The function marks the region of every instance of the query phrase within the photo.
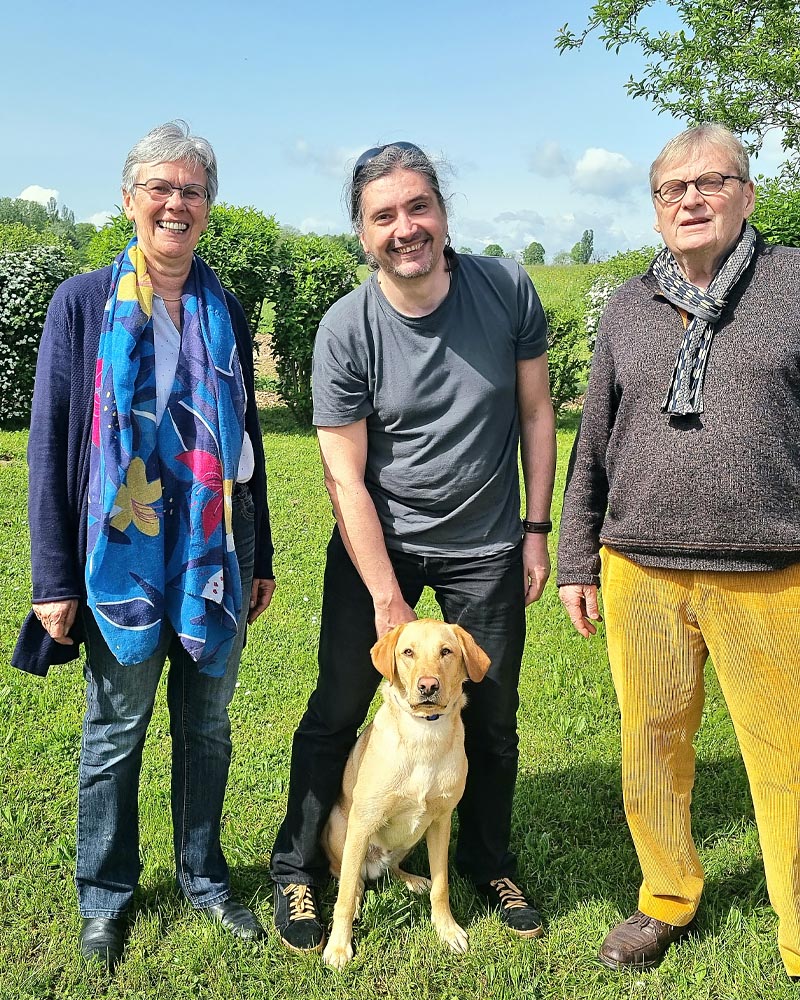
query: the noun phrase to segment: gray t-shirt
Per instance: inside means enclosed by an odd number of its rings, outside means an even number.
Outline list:
[[[527,273],[513,260],[460,255],[447,297],[433,313],[421,318],[404,317],[388,303],[374,276],[334,304],[323,318],[315,341],[313,371],[314,425],[324,427],[343,426],[366,418],[368,442],[365,482],[377,510],[388,548],[429,555],[485,555],[508,549],[521,541],[518,460],[519,430],[516,391],[516,361],[540,356],[547,350],[547,327],[542,306]]]

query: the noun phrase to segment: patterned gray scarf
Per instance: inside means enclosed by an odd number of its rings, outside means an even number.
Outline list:
[[[685,279],[671,251],[665,247],[653,263],[653,273],[665,298],[691,315],[678,352],[669,389],[662,405],[662,412],[684,416],[703,412],[703,381],[715,325],[719,320],[730,292],[739,281],[751,262],[755,247],[756,231],[747,223],[738,242],[705,291]]]

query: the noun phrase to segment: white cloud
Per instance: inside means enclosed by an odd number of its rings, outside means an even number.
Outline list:
[[[302,233],[330,234],[334,234],[341,231],[341,226],[329,219],[324,219],[316,217],[308,217],[301,220],[298,227]]]
[[[643,212],[626,212],[620,215],[590,211],[569,211],[545,216],[534,210],[525,209],[504,212],[491,219],[461,218],[454,228],[454,246],[469,245],[476,252],[481,252],[488,243],[498,243],[507,253],[521,252],[533,239],[542,244],[549,260],[561,250],[568,250],[579,240],[586,229],[593,229],[595,253],[606,256],[623,249],[659,243],[649,225],[649,208],[646,201]]]
[[[625,199],[636,191],[646,191],[646,171],[642,166],[632,163],[624,154],[596,147],[586,148],[576,161],[554,140],[546,140],[533,149],[529,161],[529,169],[540,177],[556,179],[561,178],[569,181],[574,192],[617,200]]]
[[[292,164],[309,167],[316,172],[342,181],[347,173],[347,167],[352,165],[360,151],[340,147],[324,149],[316,149],[304,139],[297,139],[294,143],[286,152],[287,157]]]
[[[644,170],[630,162],[624,155],[601,148],[592,147],[587,149],[576,163],[572,176],[573,187],[579,192],[613,198],[625,197],[638,187],[646,191],[644,184]]]
[[[540,176],[550,178],[568,176],[572,173],[573,165],[557,141],[547,140],[534,148],[530,158],[530,164],[529,169],[534,173]]]
[[[525,223],[533,227],[540,227],[544,225],[544,218],[540,213],[534,210],[522,210],[515,212],[503,212],[496,216],[494,222],[516,222]]]
[[[98,228],[102,228],[117,212],[108,210],[110,211],[102,211],[94,213],[83,221],[90,223]]]
[[[467,218],[459,219],[453,245],[469,245],[477,252],[481,252],[488,243],[497,243],[508,253],[521,251],[531,242],[535,240],[543,245],[547,253],[551,254],[562,248],[569,240],[569,246],[573,245],[580,236],[583,230],[577,223],[572,213],[546,217],[533,210],[522,209],[515,211],[506,211],[490,220]]]
[[[59,191],[55,189],[50,189],[44,188],[38,185],[30,185],[23,190],[18,196],[19,199],[27,200],[39,203],[46,206],[51,197],[58,200]]]

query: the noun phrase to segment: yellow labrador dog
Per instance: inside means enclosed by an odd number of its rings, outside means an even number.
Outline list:
[[[467,950],[467,934],[452,917],[449,901],[448,854],[452,812],[463,794],[467,771],[461,711],[467,701],[462,686],[467,679],[481,682],[490,664],[489,658],[462,627],[424,618],[395,627],[375,644],[370,652],[376,668],[386,679],[381,688],[384,701],[371,724],[361,733],[346,763],[341,794],[324,829],[322,839],[333,873],[340,881],[331,934],[323,955],[324,963],[339,969],[353,958],[352,926],[363,896],[365,879],[374,879],[388,869],[415,893],[430,889],[432,921],[440,938],[458,953]],[[400,862],[425,835],[432,880],[415,876],[400,869]]]

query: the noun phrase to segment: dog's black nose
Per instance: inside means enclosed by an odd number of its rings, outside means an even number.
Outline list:
[[[440,686],[438,678],[433,677],[423,677],[418,680],[417,687],[419,692],[422,696],[427,698],[430,697],[438,691]]]

